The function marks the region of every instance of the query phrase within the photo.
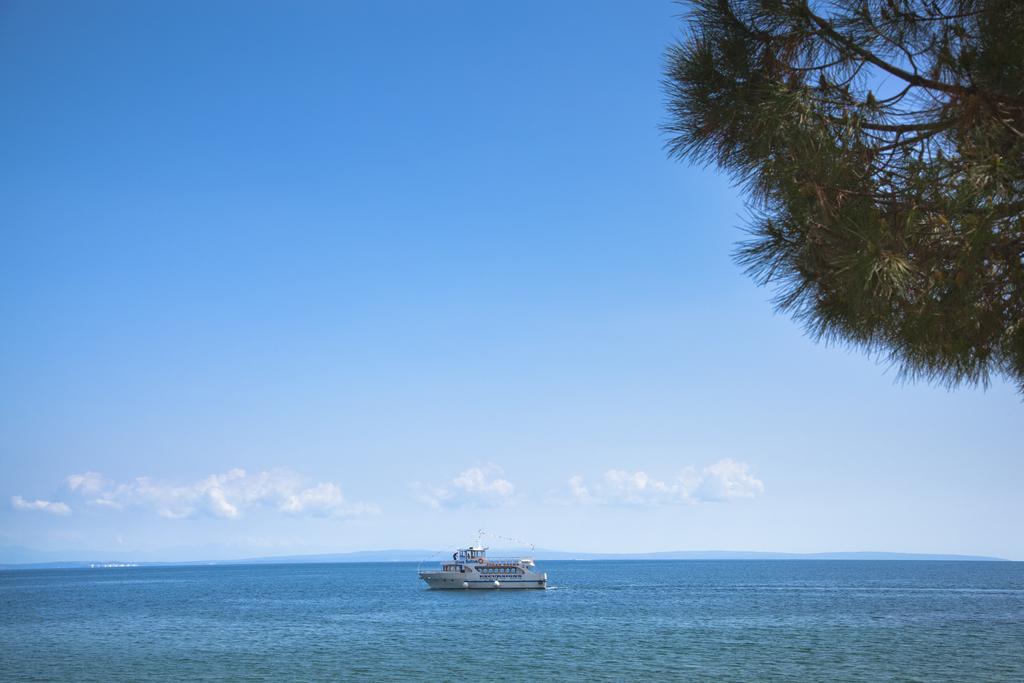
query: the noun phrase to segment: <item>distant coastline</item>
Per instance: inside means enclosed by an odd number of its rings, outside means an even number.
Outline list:
[[[447,551],[395,549],[324,554],[269,556],[228,559],[170,560],[136,558],[120,552],[116,557],[109,553],[84,551],[67,552],[62,559],[60,551],[35,551],[24,547],[0,547],[0,570],[52,568],[99,568],[133,566],[198,566],[221,565],[398,562],[436,561],[447,555]],[[793,560],[804,561],[827,560],[910,561],[1010,561],[1000,557],[951,554],[877,552],[845,552],[799,553],[744,551],[668,551],[644,553],[594,553],[538,549],[530,553],[538,560],[560,561],[715,560]],[[524,553],[521,549],[495,549],[494,553],[513,555]]]

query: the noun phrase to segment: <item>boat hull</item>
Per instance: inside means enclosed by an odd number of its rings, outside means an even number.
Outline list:
[[[470,589],[499,590],[546,589],[547,580],[546,574],[538,573],[527,573],[520,577],[513,579],[502,579],[498,580],[476,576],[468,576],[464,573],[452,572],[421,572],[420,577],[431,589],[440,590],[466,590]]]

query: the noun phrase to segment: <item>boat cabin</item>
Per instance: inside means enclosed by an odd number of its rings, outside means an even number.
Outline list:
[[[474,546],[472,547],[458,550],[454,559],[458,561],[474,563],[486,561],[486,552],[487,548],[478,546]]]

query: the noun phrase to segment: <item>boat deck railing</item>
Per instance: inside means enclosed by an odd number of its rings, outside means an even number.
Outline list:
[[[517,564],[524,561],[533,561],[532,557],[490,557],[482,558],[489,564]]]

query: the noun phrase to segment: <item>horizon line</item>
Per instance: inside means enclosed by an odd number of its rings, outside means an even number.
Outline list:
[[[395,548],[376,550],[267,555],[216,559],[154,559],[151,552],[45,551],[13,546],[0,549],[21,551],[26,557],[22,559],[0,560],[0,569],[37,568],[67,568],[112,565],[150,566],[201,565],[353,563],[432,561],[451,551]],[[528,552],[496,547],[494,551],[534,557],[546,561],[650,560],[655,561],[684,560],[777,560],[960,561],[1012,562],[1016,560],[995,556],[955,553],[903,552],[897,551],[839,551],[803,552],[727,550],[677,550],[626,552],[567,551],[543,548],[535,548]]]

